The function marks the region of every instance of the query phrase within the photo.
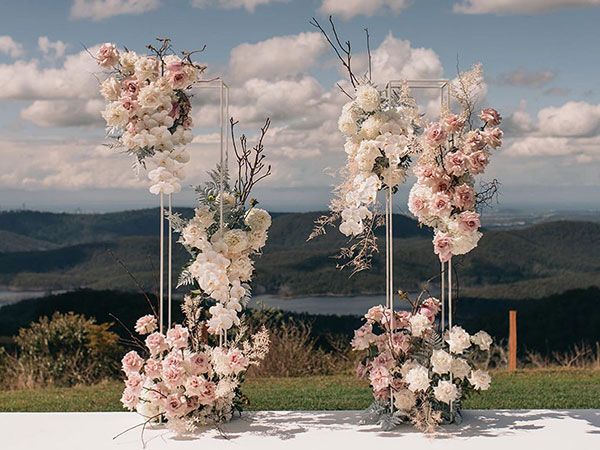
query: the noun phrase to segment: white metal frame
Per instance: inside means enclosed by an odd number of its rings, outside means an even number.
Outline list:
[[[165,328],[169,330],[172,324],[172,296],[173,292],[172,277],[172,256],[173,242],[171,218],[173,202],[173,194],[167,195],[167,206],[168,216],[165,221],[165,194],[160,193],[160,261],[159,274],[160,278],[159,285],[159,330],[161,334]],[[219,119],[220,125],[220,189],[221,198],[224,191],[224,174],[228,167],[229,145],[230,135],[227,123],[229,116],[229,87],[221,78],[200,83],[197,87],[201,89],[218,89],[220,97],[220,115]],[[166,325],[165,322],[165,222],[167,222],[168,230],[168,242],[166,250],[167,255],[167,284]],[[224,225],[223,202],[220,201],[220,228],[223,229]],[[226,334],[222,333],[220,337],[221,345],[228,340]]]
[[[437,90],[439,92],[441,113],[449,109],[450,98],[449,85],[449,79],[416,79],[414,80],[393,80],[388,82],[385,89],[385,94],[389,102],[389,106],[393,109],[396,96],[395,91],[400,90],[404,83],[408,84],[409,89]],[[394,307],[393,268],[393,199],[391,190],[387,190],[386,198],[386,306],[393,311]],[[446,323],[450,329],[453,324],[452,267],[452,260],[441,264],[440,275],[440,296],[441,306],[440,329],[443,334],[446,328]],[[390,408],[393,412],[393,393],[390,391]],[[453,407],[451,402],[450,407],[452,413]],[[393,318],[391,325],[393,330]],[[451,381],[453,375],[450,373]]]

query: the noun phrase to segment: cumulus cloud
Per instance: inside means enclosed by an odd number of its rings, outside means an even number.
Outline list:
[[[578,137],[588,137],[597,134],[600,130],[600,105],[595,105],[584,102],[578,102],[570,101],[559,107],[548,107],[539,111],[538,116],[540,132],[546,135],[555,136]]]
[[[4,54],[8,55],[13,58],[18,58],[24,54],[24,50],[22,44],[15,41],[12,37],[7,35],[2,35],[4,36],[0,36],[0,54]]]
[[[160,0],[74,0],[71,9],[70,14],[72,19],[90,19],[96,21],[100,21],[115,16],[129,14],[140,14],[157,9],[161,5]]]
[[[230,9],[243,8],[250,12],[254,12],[258,6],[266,5],[272,3],[286,1],[288,0],[192,0],[191,3],[193,7],[200,8],[205,8],[211,6],[217,6],[226,9]]]
[[[361,15],[368,16],[372,16],[376,14],[383,14],[392,13],[396,14],[407,8],[412,3],[411,0],[324,0],[319,11],[323,14],[338,15],[345,19],[349,19],[353,17]]]
[[[453,8],[454,12],[468,14],[486,14],[490,13],[499,14],[538,14],[566,8],[577,7],[585,7],[600,6],[600,0],[498,0],[464,0],[454,4]]]
[[[101,125],[102,121],[101,112],[104,107],[104,101],[97,99],[90,100],[37,100],[27,107],[22,110],[20,114],[22,118],[42,127],[69,127],[95,125]]]
[[[514,71],[502,74],[498,77],[497,81],[499,84],[506,85],[524,87],[531,87],[538,88],[543,86],[555,79],[556,75],[554,72],[546,70],[547,71],[528,71],[521,69],[519,69]]]
[[[326,49],[326,44],[320,33],[311,32],[294,35],[275,37],[252,44],[245,43],[231,49],[228,73],[234,78],[238,80],[253,78],[273,79],[289,75],[295,75],[306,71],[315,64],[316,60]]]
[[[66,50],[67,46],[64,42],[59,40],[55,41],[51,41],[47,36],[40,36],[38,39],[38,47],[43,54],[47,57],[53,59],[53,58],[60,59],[64,57]]]

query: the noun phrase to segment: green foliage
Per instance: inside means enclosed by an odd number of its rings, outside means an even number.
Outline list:
[[[15,340],[18,350],[18,364],[29,385],[46,385],[69,386],[81,383],[92,383],[115,374],[118,370],[118,360],[120,352],[117,335],[109,331],[110,323],[96,324],[95,320],[71,313],[63,314],[55,312],[50,319],[44,316],[26,328],[21,329]]]

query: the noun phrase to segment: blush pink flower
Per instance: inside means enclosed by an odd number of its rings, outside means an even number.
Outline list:
[[[129,373],[125,382],[126,387],[130,389],[134,394],[139,396],[143,386],[145,380],[137,371]]]
[[[108,68],[112,68],[118,63],[119,59],[119,53],[115,45],[111,43],[103,43],[99,49],[96,58],[98,63],[101,67]]]
[[[430,297],[423,302],[418,312],[423,315],[429,319],[432,324],[440,310],[440,302],[436,298]]]
[[[173,367],[169,367],[162,370],[161,377],[166,384],[173,387],[176,387],[183,384],[185,372],[182,368]]]
[[[503,131],[499,128],[495,127],[486,130],[482,132],[483,139],[486,144],[493,148],[499,148],[502,144]]]
[[[432,182],[432,190],[435,192],[445,192],[449,190],[450,189],[451,181],[450,177],[446,175],[441,175],[431,180],[433,181]]]
[[[157,321],[155,316],[151,315],[146,315],[139,318],[136,323],[135,327],[135,331],[140,334],[147,334],[151,333],[156,330],[157,326]]]
[[[137,99],[137,96],[139,92],[139,84],[137,79],[132,77],[128,78],[123,81],[123,89],[127,94],[128,97],[132,99]]]
[[[464,211],[457,216],[459,229],[466,232],[473,232],[478,230],[481,225],[480,222],[480,216],[477,212],[473,211]]]
[[[234,348],[229,351],[227,355],[229,364],[231,369],[231,372],[237,375],[248,367],[249,361],[242,352],[238,349]]]
[[[162,369],[162,365],[160,361],[153,358],[149,358],[146,362],[144,369],[145,374],[150,378],[157,379],[155,378],[160,378]]]
[[[369,370],[367,366],[361,362],[359,362],[356,367],[355,372],[357,378],[362,379],[366,378],[368,371]]]
[[[447,172],[448,173],[455,176],[460,176],[464,174],[467,161],[466,157],[461,151],[457,151],[452,153],[447,154],[444,159],[444,166]]]
[[[443,232],[437,232],[433,240],[434,248],[434,253],[437,254],[441,262],[446,262],[450,260],[452,256],[452,239],[447,233]]]
[[[434,122],[429,124],[429,125],[425,130],[425,137],[428,143],[432,146],[436,146],[442,143],[446,139],[447,135],[442,126],[438,122]]]
[[[166,399],[165,403],[165,407],[167,414],[174,416],[182,415],[186,411],[187,407],[187,402],[185,396],[181,394],[170,394]]]
[[[467,133],[464,144],[462,148],[463,153],[468,154],[481,150],[485,147],[486,144],[480,131],[478,130],[472,130]]]
[[[389,371],[383,366],[377,366],[372,369],[369,375],[369,380],[374,390],[377,391],[387,388],[390,384],[391,378]]]
[[[463,209],[469,209],[473,207],[475,203],[475,195],[474,190],[469,184],[463,183],[455,188],[453,198],[454,203],[458,208]]]
[[[133,351],[129,351],[122,359],[122,370],[127,374],[134,372],[139,372],[143,366],[144,360],[139,356],[137,352]]]
[[[502,119],[501,115],[495,109],[491,108],[486,108],[481,111],[479,118],[483,121],[490,126],[495,126],[499,125]]]
[[[445,118],[443,122],[445,130],[449,133],[454,133],[460,131],[463,127],[465,123],[465,119],[455,114],[450,114]]]
[[[405,353],[409,350],[410,346],[410,338],[403,333],[394,333],[392,337],[392,346],[395,352],[400,352]]]
[[[469,157],[469,161],[470,171],[474,174],[478,174],[483,173],[489,161],[488,154],[484,151],[480,150],[471,154]]]
[[[164,351],[168,350],[168,346],[165,339],[164,335],[158,332],[155,332],[147,336],[145,343],[148,348],[150,352],[153,356],[157,355]]]
[[[452,209],[451,199],[448,195],[442,192],[439,192],[434,195],[430,208],[436,215],[443,217],[449,215]]]
[[[189,334],[188,329],[178,324],[169,330],[168,329],[166,340],[169,345],[174,348],[179,349],[187,347],[188,340]]]
[[[381,305],[376,305],[378,306],[371,307],[365,315],[364,317],[368,320],[372,322],[381,322],[382,319],[384,315],[385,308]]]
[[[196,375],[206,373],[210,371],[210,362],[209,357],[205,352],[200,352],[192,355],[189,360],[190,372]]]
[[[204,383],[203,388],[197,395],[200,404],[206,405],[210,405],[214,403],[216,399],[216,385],[212,382],[208,381]]]
[[[139,401],[139,398],[130,388],[126,387],[123,392],[122,396],[120,400],[123,405],[127,408],[131,410],[135,409]]]

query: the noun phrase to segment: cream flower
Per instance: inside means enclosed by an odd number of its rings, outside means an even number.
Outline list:
[[[247,225],[254,231],[266,231],[271,225],[272,221],[271,217],[268,212],[262,209],[258,208],[251,208],[246,215],[244,220]]]
[[[473,370],[468,380],[471,384],[477,390],[485,390],[489,389],[491,383],[491,379],[490,375],[486,372],[478,369],[479,370]]]
[[[451,353],[458,354],[462,354],[464,350],[465,350],[471,346],[471,339],[469,334],[461,327],[457,326],[453,326],[451,330],[447,334],[446,342],[449,344],[449,349]]]
[[[370,85],[364,84],[366,85],[360,85],[356,90],[356,103],[360,108],[366,112],[372,112],[380,107],[380,95],[377,89]]]
[[[468,362],[461,358],[453,358],[451,362],[451,370],[453,377],[463,380],[465,378],[470,374],[471,368]]]
[[[416,337],[422,337],[426,330],[430,329],[432,325],[430,320],[423,314],[418,313],[414,315],[409,319],[412,335]]]
[[[416,366],[410,369],[406,375],[404,380],[408,385],[408,389],[414,392],[420,391],[424,391],[428,389],[430,385],[430,381],[428,372],[427,368],[417,364]]]
[[[407,389],[403,389],[393,393],[394,405],[397,409],[406,412],[411,410],[415,406],[416,402],[416,397],[413,392]]]
[[[490,335],[484,331],[479,331],[471,337],[472,343],[478,346],[481,350],[488,351],[493,341]]]
[[[452,383],[444,380],[440,380],[434,388],[434,395],[437,400],[444,403],[449,404],[454,401],[458,398],[458,391],[456,386]]]
[[[108,101],[117,101],[121,94],[121,86],[119,82],[114,77],[110,77],[103,81],[100,88],[101,95]]]
[[[444,350],[434,350],[431,357],[432,371],[437,374],[443,374],[447,373],[451,370],[452,356]]]

